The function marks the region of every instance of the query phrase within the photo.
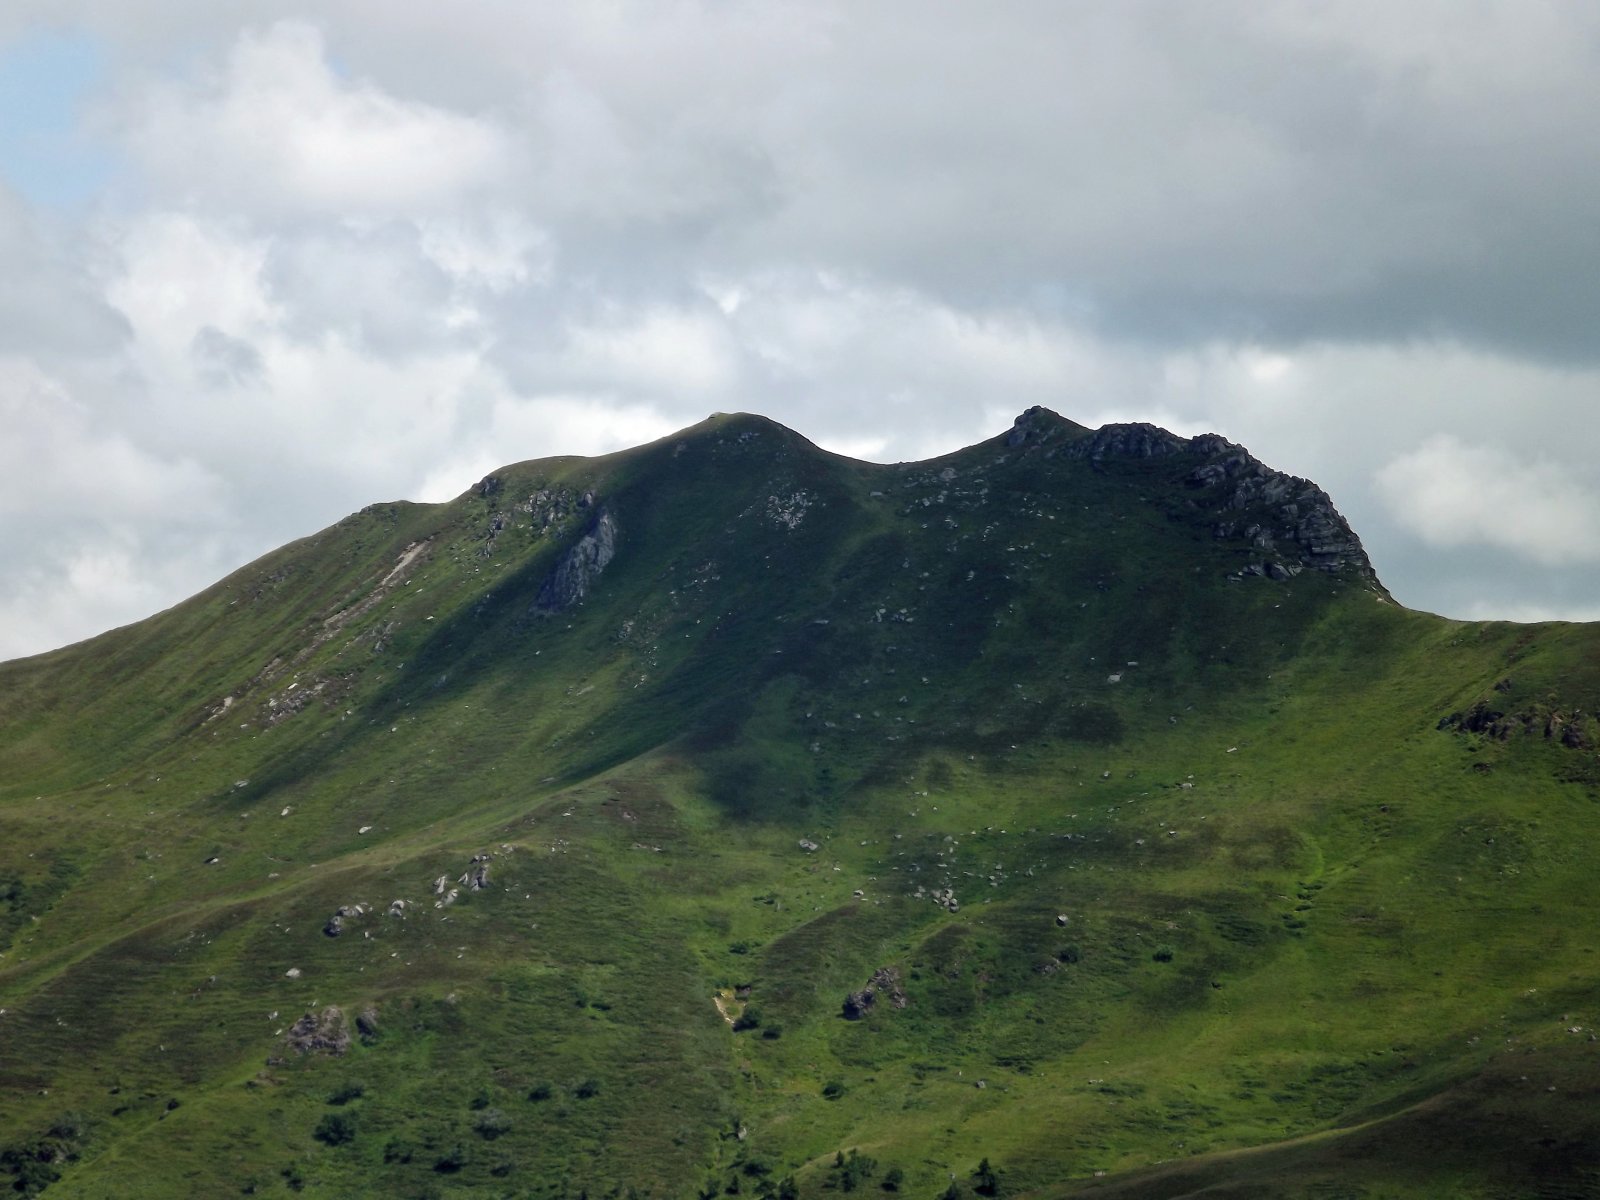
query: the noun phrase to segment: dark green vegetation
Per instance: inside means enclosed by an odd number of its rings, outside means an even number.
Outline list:
[[[930,463],[878,467],[831,457],[769,421],[725,416],[624,455],[510,466],[449,505],[380,504],[255,563],[176,609],[73,648],[0,666],[0,1183],[54,1197],[584,1195],[1582,1196],[1600,1194],[1600,920],[1590,899],[1600,818],[1600,633],[1588,626],[1453,623],[1394,605],[1319,492],[1262,469],[1226,443],[1116,426],[1096,434],[1035,410],[1009,435]]]

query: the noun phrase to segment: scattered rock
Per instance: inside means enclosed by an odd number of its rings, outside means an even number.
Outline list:
[[[297,979],[301,977],[302,973],[301,969],[297,968],[290,968],[285,973],[286,977],[292,979]]]
[[[324,933],[330,937],[338,937],[343,931],[344,922],[349,919],[365,915],[367,910],[365,905],[358,904],[350,906],[340,906],[324,926]]]
[[[1070,917],[1065,914],[1058,914],[1056,917],[1056,925],[1059,927],[1064,927],[1070,923]]]
[[[808,852],[815,852],[820,848],[818,843],[806,838],[803,838],[798,841],[799,848]]]

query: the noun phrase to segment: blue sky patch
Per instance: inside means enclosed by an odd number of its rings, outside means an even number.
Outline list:
[[[106,56],[99,40],[76,33],[42,32],[29,34],[0,51],[0,178],[41,207],[68,208],[83,204],[104,188],[115,166],[109,149],[91,139],[80,127],[83,101],[104,78]]]

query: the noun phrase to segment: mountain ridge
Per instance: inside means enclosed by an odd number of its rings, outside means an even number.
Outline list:
[[[441,505],[376,504],[270,554],[151,620],[0,669],[0,1027],[19,1051],[0,1071],[0,1166],[53,1196],[232,1193],[603,1195],[827,1194],[898,1176],[916,1194],[986,1186],[985,1159],[1008,1194],[1174,1195],[1195,1187],[1489,1196],[1600,1179],[1592,1105],[1600,1080],[1587,1034],[1600,1012],[1585,958],[1600,929],[1582,904],[1585,838],[1600,834],[1600,638],[1590,626],[1450,622],[1395,605],[1327,494],[1212,434],[1186,440],[1148,425],[1083,426],[1033,408],[997,437],[923,463],[868,464],[831,454],[765,418],[727,414],[617,455],[511,463]],[[1410,1137],[1440,1150],[1427,1171],[1385,1148],[1359,1166],[1344,1151]]]

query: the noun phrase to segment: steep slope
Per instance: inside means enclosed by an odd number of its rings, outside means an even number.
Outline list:
[[[376,505],[142,624],[0,670],[0,1118],[14,1179],[56,1195],[343,1194],[815,1193],[896,1179],[929,1196],[991,1162],[1003,1191],[1294,1194],[1293,1179],[1342,1181],[1349,1194],[1579,1194],[1597,1185],[1594,946],[1586,841],[1600,831],[1594,719],[1600,675],[1593,628],[1452,623],[1395,606],[1327,495],[1214,436],[1186,439],[1137,424],[1091,431],[1035,408],[1003,436],[932,462],[881,466],[838,459],[760,417],[722,416],[626,454],[507,466],[447,505]],[[1434,1130],[1438,1162],[1349,1160],[1383,1128]]]

